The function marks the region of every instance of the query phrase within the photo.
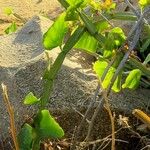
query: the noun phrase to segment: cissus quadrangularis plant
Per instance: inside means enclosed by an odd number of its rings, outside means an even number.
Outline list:
[[[63,13],[59,15],[57,19],[44,35],[43,38],[43,45],[47,51],[52,50],[56,47],[60,47],[60,52],[54,62],[48,66],[44,73],[43,78],[43,91],[40,97],[38,98],[31,93],[28,94],[25,99],[24,104],[30,105],[35,104],[39,104],[39,110],[34,119],[33,125],[25,124],[22,128],[18,136],[19,144],[22,150],[32,149],[36,150],[40,149],[40,144],[42,140],[49,138],[61,138],[64,134],[63,130],[53,118],[49,112],[46,108],[46,104],[49,103],[49,98],[51,95],[53,88],[53,83],[57,75],[66,56],[73,47],[79,50],[84,51],[96,57],[97,61],[94,63],[93,68],[98,77],[102,79],[102,85],[104,89],[112,90],[118,92],[123,88],[135,89],[139,83],[141,75],[150,76],[150,71],[147,67],[134,57],[130,54],[136,45],[129,45],[128,40],[121,28],[117,27],[111,27],[110,21],[114,19],[134,21],[138,21],[138,17],[132,13],[118,12],[113,11],[115,8],[115,3],[111,1],[104,2],[97,2],[93,0],[59,0],[59,1],[65,9]],[[125,64],[129,59],[135,67],[133,70],[129,70],[129,74],[124,82],[122,81],[122,77],[124,73]],[[145,61],[146,64],[149,60],[149,56]],[[95,18],[95,14],[99,14],[96,20]],[[145,4],[142,4],[142,8],[144,12],[143,5],[145,8]],[[135,27],[133,33],[137,31]],[[70,36],[67,36],[69,32]],[[24,140],[27,138],[29,140]]]

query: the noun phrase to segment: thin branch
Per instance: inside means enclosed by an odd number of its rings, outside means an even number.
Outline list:
[[[74,140],[72,145],[70,149],[73,150],[75,149],[75,147],[77,139],[78,138],[82,128],[84,124],[87,119],[88,116],[96,101],[97,97],[99,93],[100,87],[100,85],[98,84],[94,95],[93,99],[88,107],[88,109],[87,109],[85,114],[81,121],[81,123],[80,123],[74,136]]]
[[[103,106],[104,102],[103,98],[100,98],[99,103],[92,117],[90,124],[89,124],[87,136],[86,135],[85,141],[89,141],[90,136],[93,129],[94,123],[96,118]]]
[[[74,138],[75,140],[75,135],[77,128],[77,126],[75,126],[71,140],[71,143],[74,144],[75,144],[74,140],[75,142]],[[72,146],[70,146],[70,150],[71,150],[73,146],[74,150],[76,146],[74,145]]]
[[[95,111],[93,116],[92,117],[90,124],[89,123],[88,133],[86,137],[86,139],[88,139],[91,133],[94,123],[96,117],[99,112],[100,109],[101,111],[103,104],[103,100],[100,96],[99,101],[99,103]],[[87,110],[85,114],[85,118],[83,119],[87,118],[88,115],[91,109],[94,105],[94,103],[98,95],[100,89],[100,85],[99,83],[96,89],[95,94],[93,99],[95,100],[93,101],[92,101]],[[110,67],[111,67],[115,60],[115,57],[108,65],[105,70],[102,76],[102,81],[103,81]],[[86,121],[82,119],[81,123],[80,124],[79,128],[81,131],[81,128],[83,124],[83,123]]]
[[[2,86],[3,94],[3,98],[7,109],[8,115],[9,113],[10,125],[10,130],[13,140],[15,147],[16,150],[19,150],[19,145],[18,144],[16,130],[14,116],[14,110],[10,103],[7,92],[7,88],[5,84],[4,86],[3,82],[1,86]]]
[[[102,88],[102,82],[100,79],[100,86],[102,90],[102,93],[103,97],[101,101],[99,103],[95,111],[93,116],[92,117],[91,122],[89,126],[87,135],[85,139],[85,141],[87,141],[88,143],[90,136],[90,135],[92,131],[94,124],[94,122],[102,107],[104,102],[105,102],[105,105],[110,117],[112,129],[112,143],[111,150],[115,150],[115,131],[114,118],[111,111],[109,104],[107,95],[107,91]]]
[[[93,141],[85,142],[85,141],[80,143],[80,145],[86,145],[87,146],[99,143],[111,137],[113,135],[111,134],[102,139],[100,139]],[[115,134],[121,131],[123,128],[121,128],[117,130],[116,129]]]
[[[80,116],[84,118],[85,117],[81,112],[74,108],[72,109],[80,115]],[[89,125],[90,122],[86,117],[86,121]]]
[[[113,27],[115,27],[109,20],[107,17],[100,12],[99,13],[102,17],[103,19],[104,17],[104,21],[105,20]]]
[[[104,142],[108,142],[104,145],[106,146],[101,147],[101,146],[97,149],[100,150],[104,150],[111,142],[111,140],[108,140]]]
[[[148,148],[150,148],[150,145],[146,145],[146,146],[139,150],[144,150]]]
[[[107,91],[104,89],[102,89],[102,92],[105,103],[105,106],[107,110],[111,121],[112,133],[112,141],[111,150],[115,150],[115,128],[114,117],[111,111],[109,102],[107,94]],[[104,88],[102,86],[102,82],[100,79],[99,83],[100,81],[101,88]]]

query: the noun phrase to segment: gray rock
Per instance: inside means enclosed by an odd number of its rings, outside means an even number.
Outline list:
[[[25,95],[30,91],[33,89],[33,92],[38,90],[41,84],[41,80],[40,80],[44,67],[45,69],[45,64],[46,64],[43,56],[42,35],[44,31],[44,27],[42,25],[40,18],[37,16],[33,17],[30,21],[26,23],[24,27],[16,33],[9,35],[0,36],[0,49],[1,47],[0,54],[0,71],[1,73],[0,78],[0,82],[6,84],[8,88],[9,96],[12,105],[14,106],[16,114],[20,114],[24,113],[24,109],[22,109],[22,100]],[[3,102],[2,97],[0,94],[0,110],[1,114],[0,116],[1,120],[3,120],[5,115],[7,121],[8,121],[6,107],[5,109]],[[6,126],[6,121],[1,121],[2,125],[0,126],[8,128],[8,123]],[[52,24],[53,23],[47,20],[47,22]],[[30,85],[26,83],[29,81]],[[43,30],[41,30],[41,27],[43,27]],[[2,91],[0,91],[0,93],[2,93]]]

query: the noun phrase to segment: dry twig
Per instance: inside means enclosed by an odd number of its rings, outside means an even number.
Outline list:
[[[111,134],[105,137],[106,138],[96,140],[94,141],[89,141],[88,143],[86,142],[85,141],[80,143],[80,145],[83,145],[81,146],[86,145],[87,146],[99,143],[104,141],[108,139],[113,135]],[[115,134],[121,131],[123,129],[121,128],[117,130],[116,129]]]
[[[19,150],[19,145],[18,144],[16,130],[15,125],[14,114],[14,110],[10,103],[7,92],[7,88],[5,84],[4,86],[3,82],[1,86],[2,86],[3,94],[3,98],[7,109],[8,115],[9,113],[10,125],[10,130],[13,140],[15,147],[16,150]]]
[[[115,129],[114,116],[111,111],[108,98],[107,93],[108,92],[104,89],[102,89],[102,92],[105,103],[105,107],[108,112],[111,122],[112,132],[112,141],[111,150],[115,150]],[[100,82],[101,88],[103,88],[101,79]]]

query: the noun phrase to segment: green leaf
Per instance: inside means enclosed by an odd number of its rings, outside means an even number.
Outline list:
[[[33,129],[29,124],[25,123],[23,127],[22,127],[20,132],[19,133],[17,137],[18,138],[18,142],[20,150],[32,150],[33,135]]]
[[[110,68],[108,71],[108,73],[107,73],[105,78],[102,83],[104,89],[108,87],[110,84],[112,78],[116,70],[115,68],[111,67]]]
[[[149,40],[148,38],[142,46],[140,50],[140,52],[142,52],[146,51],[148,47],[150,44],[150,37]]]
[[[150,63],[150,53],[149,53],[143,63],[144,64],[146,65],[149,61]]]
[[[101,33],[106,30],[110,27],[110,24],[106,21],[98,21],[100,22],[96,23],[96,26],[99,33]]]
[[[38,103],[40,100],[41,99],[36,98],[32,92],[31,92],[25,97],[24,102],[25,105],[30,105]]]
[[[79,17],[78,13],[76,12],[76,8],[72,6],[69,6],[66,12],[66,15],[65,20],[68,21],[73,21],[78,19]]]
[[[95,62],[93,66],[94,71],[95,71],[98,76],[98,77],[102,77],[103,73],[104,73],[104,71],[108,64],[106,61],[102,60],[99,60]]]
[[[109,49],[105,49],[103,53],[103,57],[106,58],[108,58],[112,56],[113,52],[113,51]]]
[[[117,49],[120,45],[121,46],[124,41],[125,41],[126,37],[124,33],[121,28],[117,27],[114,28],[109,32],[104,44],[104,48],[102,49],[104,49],[103,56],[106,58],[108,58],[112,56],[112,54],[113,50]]]
[[[15,32],[17,30],[17,26],[15,22],[14,22],[8,27],[7,28],[5,31],[6,34],[9,34]]]
[[[76,8],[79,8],[80,6],[83,7],[91,0],[66,0],[70,6],[72,6]]]
[[[9,16],[9,15],[13,14],[13,12],[12,8],[8,7],[7,6],[4,10],[4,13]]]
[[[115,92],[120,92],[121,88],[121,84],[122,76],[122,71],[118,76],[113,85],[112,90]]]
[[[99,77],[101,78],[105,70],[108,65],[108,63],[104,60],[99,60],[95,62],[93,68],[96,73],[98,76]],[[116,71],[116,69],[112,67],[109,67],[111,68],[107,71],[109,72],[107,73],[105,78],[102,83],[104,89],[108,87],[113,76],[115,71]]]
[[[67,8],[65,20],[68,21],[73,21],[78,19],[79,17],[79,16],[76,10],[77,10],[77,7],[78,9],[81,5],[82,3],[83,5],[84,0],[67,0],[67,2],[71,5]]]
[[[75,48],[84,50],[91,53],[96,53],[97,48],[98,44],[97,40],[91,35],[90,36],[89,32],[85,32],[81,38],[80,39],[75,46]]]
[[[63,130],[50,114],[48,110],[41,110],[37,115],[34,121],[35,129],[38,136],[39,137],[42,139],[49,138],[62,138],[60,137],[64,136],[64,132]]]
[[[118,49],[118,46],[123,45],[121,44],[125,41],[126,37],[124,33],[121,28],[117,27],[116,27],[112,29],[110,33],[110,38],[113,37],[114,41],[113,40],[115,48],[117,47]],[[112,41],[111,40],[111,42],[112,42]]]
[[[64,13],[62,14],[61,14],[53,24],[44,35],[43,38],[43,44],[45,48],[45,49],[50,50],[58,46],[61,46],[63,40],[66,33],[68,29],[67,24],[67,22],[65,22],[65,18],[66,14]]]
[[[58,0],[58,1],[66,10],[69,6],[69,5],[67,1],[65,0]]]
[[[144,8],[150,5],[150,0],[139,0],[139,5],[142,7],[140,8]]]
[[[139,84],[139,83],[141,76],[142,72],[138,69],[135,69],[131,71],[127,77],[124,84],[123,83],[122,88],[136,89]]]

